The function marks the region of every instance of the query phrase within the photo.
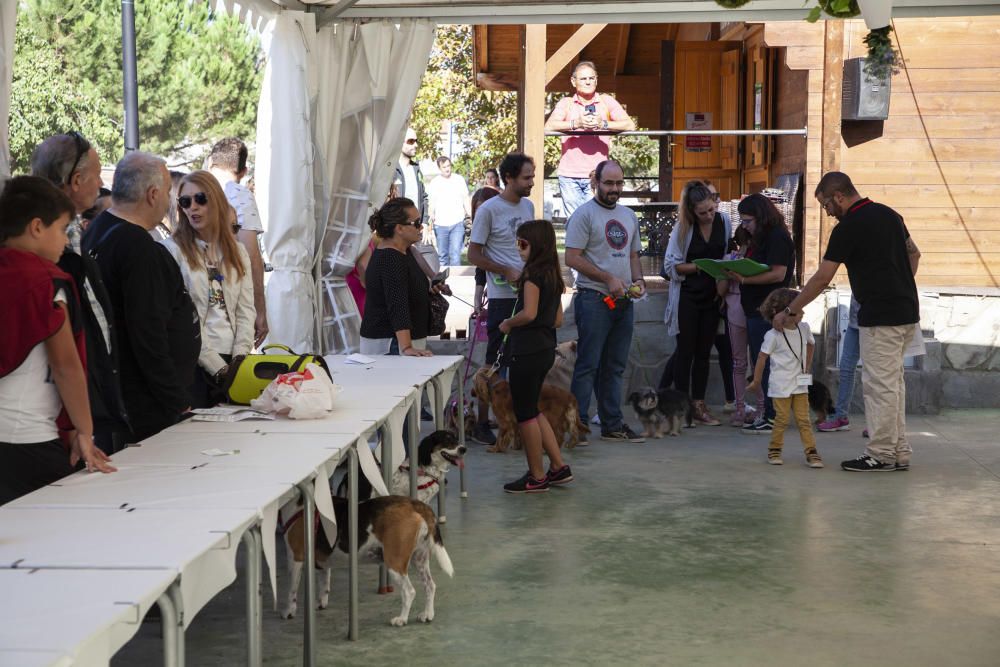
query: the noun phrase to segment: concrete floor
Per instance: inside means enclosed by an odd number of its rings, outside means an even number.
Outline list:
[[[565,665],[1000,665],[1000,411],[977,410],[908,419],[914,451],[913,466],[909,472],[860,474],[840,472],[838,463],[863,451],[860,422],[851,432],[816,435],[827,469],[805,468],[797,434],[786,436],[785,466],[766,466],[766,437],[742,435],[730,426],[702,427],[644,445],[593,442],[567,454],[577,480],[567,487],[536,496],[509,496],[500,487],[526,469],[521,453],[489,454],[474,444],[468,457],[470,498],[458,499],[456,474],[452,474],[444,539],[457,573],[451,581],[434,566],[438,588],[436,621],[427,626],[414,621],[424,601],[419,585],[409,627],[393,628],[387,620],[398,611],[399,595],[376,596],[377,568],[362,566],[361,640],[347,642],[346,558],[337,562],[332,608],[318,613],[320,665],[498,665],[535,663]],[[200,612],[187,634],[187,666],[244,664],[244,599],[241,579]],[[269,610],[263,623],[266,665],[301,665],[301,620],[283,621]],[[112,661],[114,666],[160,664],[159,626],[152,622]],[[281,571],[278,584],[282,595],[288,578]]]

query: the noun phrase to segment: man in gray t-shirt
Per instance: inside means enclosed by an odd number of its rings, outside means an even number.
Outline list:
[[[510,285],[519,278],[523,265],[516,244],[516,229],[523,223],[534,219],[534,207],[528,198],[533,187],[535,166],[532,158],[520,153],[513,153],[506,156],[499,166],[500,176],[506,188],[477,209],[471,233],[468,256],[471,263],[487,272],[487,322],[488,340],[485,363],[490,366],[500,357],[502,366],[501,346],[504,338],[498,327],[503,320],[512,316],[517,296]],[[471,436],[473,440],[482,444],[493,445],[497,440],[487,425],[489,405],[481,397],[479,409],[479,420]]]
[[[623,171],[616,162],[608,160],[599,164],[596,171],[597,189],[594,197],[576,210],[567,224],[565,263],[577,271],[574,313],[578,333],[577,356],[571,389],[578,402],[580,418],[586,423],[591,395],[596,391],[603,440],[643,442],[644,438],[625,425],[621,407],[623,376],[628,360],[633,330],[633,307],[631,299],[645,295],[645,285],[639,260],[640,241],[637,217],[631,210],[617,203],[624,185]]]

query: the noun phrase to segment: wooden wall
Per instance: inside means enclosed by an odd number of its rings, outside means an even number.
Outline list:
[[[974,18],[899,19],[895,21],[897,42],[906,66],[893,80],[889,116],[885,122],[842,122],[837,155],[829,156],[852,178],[861,193],[899,210],[923,255],[917,281],[920,286],[1000,287],[1000,134],[1000,18],[982,16]],[[767,23],[765,33],[768,46],[786,46],[778,76],[777,127],[789,127],[801,102],[804,74],[808,138],[805,154],[805,223],[804,256],[807,276],[819,263],[833,220],[824,220],[811,194],[822,173],[824,25],[797,23]],[[863,21],[848,21],[843,32],[843,58],[865,56]],[[777,174],[802,160],[802,156],[788,140],[780,140],[775,157]]]
[[[895,20],[896,38],[905,63],[904,71],[893,77],[889,116],[880,129],[882,135],[853,145],[847,145],[865,139],[866,124],[844,123],[841,164],[862,193],[899,210],[922,254],[918,283],[922,285],[1000,287],[1000,78],[1000,16],[975,18],[911,19]],[[865,55],[864,23],[852,21],[845,31],[845,58]]]

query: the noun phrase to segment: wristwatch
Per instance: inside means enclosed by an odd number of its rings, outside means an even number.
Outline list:
[[[606,130],[609,128],[609,124],[607,120],[605,119],[606,120],[602,120],[602,129]]]
[[[786,315],[791,316],[793,317],[798,315],[798,313],[796,312],[792,312],[789,307],[785,307],[783,311]]]

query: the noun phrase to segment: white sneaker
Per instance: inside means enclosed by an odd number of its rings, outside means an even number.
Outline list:
[[[736,407],[734,402],[730,402],[726,401],[721,411],[725,414],[730,414],[736,411]]]

